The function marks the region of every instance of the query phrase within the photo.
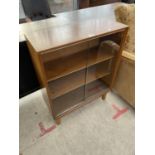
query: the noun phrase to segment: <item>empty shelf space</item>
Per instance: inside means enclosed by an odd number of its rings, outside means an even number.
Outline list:
[[[96,64],[113,58],[113,54],[109,52],[106,51],[100,52],[99,53],[97,48],[92,48],[88,53],[87,49],[86,51],[84,51],[65,57],[61,58],[51,61],[45,63],[46,76],[47,76],[48,81],[51,81],[62,77],[75,72],[78,71],[79,71],[87,67],[89,67]]]
[[[102,50],[104,51],[98,51],[98,47],[94,47],[96,48],[92,48],[88,54],[88,64],[86,65],[90,66],[101,62],[104,61],[111,59],[115,56],[114,55],[112,52],[106,51]]]
[[[97,80],[85,86],[83,86],[68,93],[53,100],[52,105],[55,117],[61,117],[66,114],[88,103],[96,98],[101,96],[108,91],[108,89],[106,85],[101,81],[99,80]]]
[[[86,85],[85,92],[85,98],[89,98],[88,97],[94,96],[94,94],[100,94],[100,95],[104,94],[104,93],[108,88],[101,79],[99,79],[97,80],[92,82]]]
[[[105,61],[90,67],[88,69],[86,77],[86,82],[87,84],[97,79],[101,78],[110,74],[111,74],[111,64],[110,66],[111,62],[108,60]]]
[[[87,69],[88,71],[85,69],[79,71],[68,75],[52,81],[48,84],[52,99],[54,99],[58,97],[76,89],[82,86],[98,79],[108,75],[110,74],[110,71],[108,69],[109,61],[106,61],[95,65],[88,68]],[[86,73],[87,71],[87,75]]]
[[[86,70],[85,69],[80,71],[79,71],[66,76],[50,82],[49,85],[50,90],[51,94],[51,97],[54,98],[58,97],[67,93],[84,85],[85,83],[85,75]]]
[[[85,91],[84,87],[81,87],[64,95],[59,97],[54,100],[53,101],[53,105],[52,103],[54,114],[56,117],[61,115],[65,115],[63,114],[71,110],[77,106],[81,101],[84,101],[84,91]]]
[[[86,52],[85,51],[72,55],[62,58],[57,59],[49,62],[47,63],[45,63],[46,74],[48,81],[54,80],[61,77],[65,76],[72,73],[83,69],[86,68]]]

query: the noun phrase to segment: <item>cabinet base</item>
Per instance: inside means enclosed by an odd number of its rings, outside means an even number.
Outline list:
[[[61,118],[56,118],[58,119],[55,119],[56,124],[59,125],[61,124]]]
[[[103,96],[102,94],[102,99],[105,100],[107,93],[107,91]]]

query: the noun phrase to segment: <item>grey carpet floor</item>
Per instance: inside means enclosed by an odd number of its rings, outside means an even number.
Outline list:
[[[100,98],[87,105],[72,113],[64,117],[60,126],[56,126],[54,121],[47,108],[42,98],[40,90],[36,92],[21,99],[20,100],[20,105],[19,109],[20,115],[20,119],[19,123],[20,131],[19,135],[20,137],[20,152],[23,155],[134,155],[134,128],[135,124],[134,119],[134,110],[127,104],[117,96],[111,92],[108,93],[104,101]],[[117,105],[120,109],[124,108],[128,108],[128,111],[116,119],[112,118],[116,114],[116,110],[112,107],[112,103],[113,104]],[[50,132],[40,137],[41,129],[40,131],[39,124],[41,121],[45,128],[54,127]]]

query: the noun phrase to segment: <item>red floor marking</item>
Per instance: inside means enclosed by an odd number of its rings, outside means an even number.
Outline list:
[[[112,106],[117,112],[113,117],[113,119],[117,119],[119,117],[123,114],[127,112],[129,110],[126,108],[122,109],[118,109],[120,108],[118,107],[114,104],[112,104]]]
[[[40,136],[41,137],[50,132],[57,127],[55,126],[57,125],[52,125],[52,126],[46,129],[45,128],[42,122],[41,122],[37,125],[39,125],[40,131],[41,131]]]

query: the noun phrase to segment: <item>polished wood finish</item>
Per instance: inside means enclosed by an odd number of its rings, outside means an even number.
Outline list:
[[[52,50],[60,48],[64,48],[64,47],[79,43],[80,42],[84,42],[89,41],[96,38],[101,36],[105,36],[115,33],[123,31],[127,26],[126,26],[123,24],[117,22],[111,21],[105,22],[105,20],[101,18],[102,19],[93,19],[80,22],[74,23],[68,25],[64,25],[59,27],[48,28],[36,31],[28,32],[26,33],[26,37],[29,42],[33,43],[33,48],[34,48],[36,52],[41,53],[50,49]],[[60,35],[61,33],[61,37]],[[38,39],[39,37],[39,41]]]
[[[121,5],[123,3],[121,3],[117,2],[119,3],[114,3],[100,6],[89,8],[78,10],[71,12],[67,12],[55,14],[55,17],[44,20],[37,21],[29,23],[20,24],[19,29],[20,27],[20,40],[18,41],[24,41],[26,40],[25,35],[26,31],[30,33],[34,31],[42,30],[47,28],[60,27],[78,22],[82,22],[86,20],[97,19],[103,18],[102,19],[102,20],[109,21],[116,21],[115,15],[114,12],[115,8]]]
[[[83,20],[75,20],[78,14],[80,17],[81,11],[77,11],[72,13],[75,19],[70,21],[69,24],[64,24],[62,19],[62,25],[56,26],[53,21],[56,21],[56,18],[44,20],[40,23],[40,28],[36,23],[32,23],[26,24],[23,29],[25,36],[36,71],[40,82],[43,88],[46,88],[44,92],[48,95],[48,104],[52,114],[54,118],[59,125],[60,121],[60,118],[95,99],[104,95],[109,90],[109,86],[104,84],[103,78],[109,75],[111,76],[110,86],[114,81],[119,63],[126,32],[128,28],[126,25],[117,22],[113,20],[107,20],[101,17],[95,18],[97,16]],[[103,43],[110,35],[111,41],[120,35],[118,43],[120,47],[117,52],[114,53],[102,48]],[[89,14],[89,8],[86,13]]]
[[[38,77],[38,79],[42,87],[45,87],[46,85],[46,79],[45,74],[42,63],[42,60],[40,59],[40,55],[38,55],[35,51],[35,50],[32,45],[31,45],[29,41],[28,40],[27,45],[28,46],[31,56],[31,57],[33,60],[34,66],[36,70]]]

